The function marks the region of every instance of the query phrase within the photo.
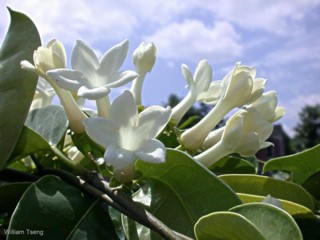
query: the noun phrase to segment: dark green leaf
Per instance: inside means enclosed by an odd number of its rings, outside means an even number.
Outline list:
[[[320,171],[320,145],[317,146],[296,154],[277,158],[272,159],[266,162],[263,169],[264,173],[275,170],[287,171],[292,173],[292,180],[296,183],[301,184],[307,180],[311,176],[316,173]]]
[[[55,105],[51,105],[44,108],[36,109],[30,112],[26,120],[26,125],[32,129],[45,139],[50,145],[55,146],[63,139],[68,128],[68,120],[64,110],[62,106]]]
[[[295,219],[302,233],[303,237],[304,240],[316,240],[320,239],[320,220],[319,218],[317,219]]]
[[[229,210],[240,214],[253,223],[260,232],[266,239],[279,240],[302,240],[302,235],[296,223],[292,217],[288,213],[281,209],[272,205],[264,203],[248,203],[233,208]],[[241,226],[238,227],[241,228]]]
[[[68,184],[54,176],[45,176],[38,181],[31,185],[22,197],[18,205],[13,214],[9,227],[9,231],[18,230],[24,230],[24,234],[20,235],[12,234],[8,235],[8,240],[25,239],[38,239],[55,240],[72,239],[76,240],[87,239],[117,239],[112,223],[108,214],[108,210],[103,208],[99,201],[83,193],[78,189]],[[34,235],[28,234],[27,229],[40,231]]]
[[[0,50],[0,128],[0,170],[9,158],[18,140],[28,112],[31,103],[34,95],[38,77],[33,73],[21,69],[20,63],[23,59],[32,62],[34,50],[41,45],[39,34],[34,24],[26,15],[9,9],[11,17],[11,22],[6,36]]]
[[[136,167],[143,175],[143,177],[146,181],[142,189],[136,193],[133,200],[143,203],[149,211],[165,223],[169,227],[183,234],[193,237],[193,226],[201,216],[214,212],[226,210],[241,203],[240,199],[237,196],[231,189],[206,168],[199,164],[188,155],[180,151],[169,149],[167,151],[166,162],[161,164],[153,164],[140,161],[136,162]]]
[[[241,158],[242,157],[234,156],[230,155],[220,160],[214,164],[210,167],[210,170],[217,174],[222,174],[241,173],[245,173],[252,174],[256,173],[256,169],[255,166],[248,161]]]
[[[51,149],[49,144],[38,134],[31,129],[25,126],[24,125],[22,132],[14,150],[11,156],[10,157],[9,163],[19,160],[33,153],[35,153],[42,150],[49,150]]]
[[[289,182],[275,179],[263,176],[252,175],[244,174],[231,174],[229,175],[223,175],[219,176],[222,180],[226,182],[235,192],[239,193],[243,193],[264,196],[270,195],[277,198],[291,201],[297,203],[306,207],[314,211],[314,201],[312,196],[304,189],[300,186],[296,184]]]
[[[0,214],[6,213],[11,214],[15,208],[20,199],[22,195],[30,185],[32,183],[26,182],[20,182],[18,183],[13,183],[7,184],[0,186]]]
[[[305,189],[309,192],[319,201],[320,201],[320,171],[319,171],[308,178],[302,185]]]

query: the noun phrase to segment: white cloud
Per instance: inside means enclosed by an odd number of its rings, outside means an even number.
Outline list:
[[[30,0],[26,1],[12,0],[8,0],[1,3],[1,15],[5,16],[5,5],[10,6],[13,10],[17,10],[25,13],[31,17],[35,23],[45,43],[46,42],[53,38],[56,38],[67,44],[73,45],[76,39],[80,38],[87,42],[91,43],[95,41],[112,40],[122,40],[128,37],[132,32],[137,23],[137,19],[130,15],[130,10],[122,5],[112,1],[89,1],[73,0],[65,1],[61,0],[49,1],[44,2],[39,0]]]
[[[189,59],[192,61],[197,62],[201,59],[207,59],[213,62],[223,62],[227,60],[238,58],[242,53],[243,48],[240,43],[240,37],[234,29],[229,23],[224,21],[216,22],[214,26],[210,27],[197,20],[186,20],[181,23],[173,23],[163,28],[151,35],[144,37],[148,41],[155,42],[158,48],[158,54],[160,57],[177,60],[182,60]]]
[[[297,28],[296,24],[305,18],[309,11],[320,4],[320,0],[271,0],[267,1],[245,0],[240,1],[236,0],[225,1],[223,0],[217,0],[213,2],[208,0],[206,1],[198,1],[199,6],[213,13],[217,17],[229,21],[238,25],[245,29],[254,30],[265,30],[277,34],[291,34],[301,30]],[[295,28],[291,27],[295,25]]]

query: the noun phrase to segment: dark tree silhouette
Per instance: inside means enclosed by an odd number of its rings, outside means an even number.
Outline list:
[[[303,108],[299,114],[299,122],[295,128],[295,135],[293,139],[293,145],[296,150],[299,151],[312,147],[320,143],[320,104],[317,104],[312,106],[308,105]]]

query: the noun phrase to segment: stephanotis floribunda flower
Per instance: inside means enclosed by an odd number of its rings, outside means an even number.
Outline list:
[[[155,138],[164,128],[170,119],[171,115],[171,109],[158,106],[152,106],[147,108],[138,114],[137,106],[134,97],[130,91],[126,91],[115,99],[111,106],[109,118],[90,118],[83,120],[88,136],[106,149],[104,156],[106,164],[113,166],[113,171],[115,179],[122,183],[128,182],[132,180],[134,176],[134,164],[135,160],[140,159],[145,162],[158,163],[164,162],[166,152],[164,144]]]
[[[143,41],[138,48],[134,51],[133,56],[133,62],[135,66],[135,69],[139,76],[134,80],[132,84],[131,91],[132,92],[137,104],[140,105],[142,104],[141,97],[141,95],[143,83],[147,73],[151,71],[155,63],[157,49],[154,43],[145,44]]]
[[[212,69],[207,60],[201,60],[198,64],[195,71],[194,76],[192,74],[189,68],[184,63],[182,66],[182,73],[187,83],[187,87],[189,90],[188,94],[185,97],[179,104],[172,109],[172,117],[175,121],[177,126],[182,118],[190,108],[196,101],[200,101],[213,104],[219,99],[221,92],[220,81],[212,82]]]
[[[77,92],[78,96],[93,100],[97,100],[106,96],[107,96],[111,88],[122,86],[137,77],[137,74],[133,71],[126,71],[120,72],[119,69],[122,65],[127,55],[129,43],[128,39],[114,46],[105,53],[100,61],[98,59],[92,48],[78,39],[74,48],[73,48],[71,60],[72,69],[57,69],[46,72],[61,87],[70,91]]]
[[[242,65],[241,66],[238,62],[235,67],[231,72],[227,74],[221,82],[221,94],[219,99],[213,109],[198,123],[194,126],[183,133],[181,137],[181,141],[185,148],[194,150],[199,148],[213,128],[232,110],[237,107],[240,108],[245,105],[252,103],[262,95],[265,86],[266,80],[261,78],[255,78],[256,74],[256,68]]]

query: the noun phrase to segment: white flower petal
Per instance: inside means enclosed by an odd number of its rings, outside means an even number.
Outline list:
[[[94,141],[105,148],[106,148],[110,145],[119,143],[119,136],[118,132],[119,130],[119,126],[115,123],[108,119],[100,117],[90,117],[92,118],[88,118],[84,119],[83,124],[85,125],[85,129],[89,137]]]
[[[150,141],[145,141],[139,149],[135,151],[135,155],[140,159],[143,161],[153,163],[160,163],[165,162],[166,151],[165,147],[162,142],[161,142],[158,140],[148,140]]]
[[[54,39],[52,39],[47,45],[47,47],[53,51],[56,55],[58,55],[62,62],[65,67],[67,63],[66,64],[67,59],[65,49],[62,43]]]
[[[171,109],[169,108],[165,108],[158,106],[152,106],[147,108],[139,114],[139,125],[136,130],[136,134],[141,138],[146,139],[152,139],[154,138],[162,131],[169,121],[171,116]]]
[[[96,67],[97,69],[99,65],[99,63],[98,59],[93,50],[88,45],[83,42],[79,40],[78,39],[74,48],[73,48],[71,60],[71,64],[73,69],[83,73],[88,77],[90,76],[94,76],[96,71]]]
[[[184,77],[187,82],[188,88],[190,89],[194,86],[194,82],[192,74],[187,65],[183,64],[182,65],[181,67],[182,73]]]
[[[215,82],[211,82],[211,83],[208,90],[205,92],[199,94],[197,98],[197,100],[208,104],[212,104],[212,105],[216,104],[219,99],[221,95],[222,90],[221,89],[221,81],[213,81]]]
[[[22,69],[29,70],[34,72],[38,71],[37,70],[33,64],[26,60],[24,60],[20,62],[20,65]]]
[[[137,77],[138,75],[136,72],[127,70],[129,71],[117,72],[117,73],[113,75],[111,79],[107,79],[109,80],[109,83],[106,84],[107,87],[112,88],[119,87],[124,85],[128,83]]]
[[[129,167],[130,166],[132,166],[137,158],[136,157],[133,153],[132,151],[126,150],[122,148],[112,144],[113,145],[108,146],[106,151],[104,155],[104,160],[105,158],[106,163],[112,165],[114,168],[119,169],[125,169]]]
[[[208,90],[209,87],[212,79],[212,69],[207,60],[201,60],[198,65],[195,72],[194,77],[194,79],[197,91],[198,94]]]
[[[74,70],[68,69],[55,69],[57,70],[53,70],[47,71],[47,73],[46,74],[51,77],[54,82],[60,87],[67,90],[76,92],[77,90],[87,82],[87,80],[83,75],[82,73]]]
[[[105,87],[100,87],[89,89],[87,87],[83,86],[79,88],[77,94],[78,96],[91,100],[97,100],[107,96],[110,92],[110,89]]]
[[[138,123],[138,112],[136,104],[133,96],[131,92],[127,90],[114,100],[111,106],[110,112],[110,116],[112,120],[122,126],[128,127],[126,126],[132,127],[137,125]]]
[[[129,42],[130,41],[126,40],[114,46],[105,53],[101,60],[99,69],[98,70],[99,75],[112,75],[117,72],[122,65],[127,55],[128,50],[129,46]]]

